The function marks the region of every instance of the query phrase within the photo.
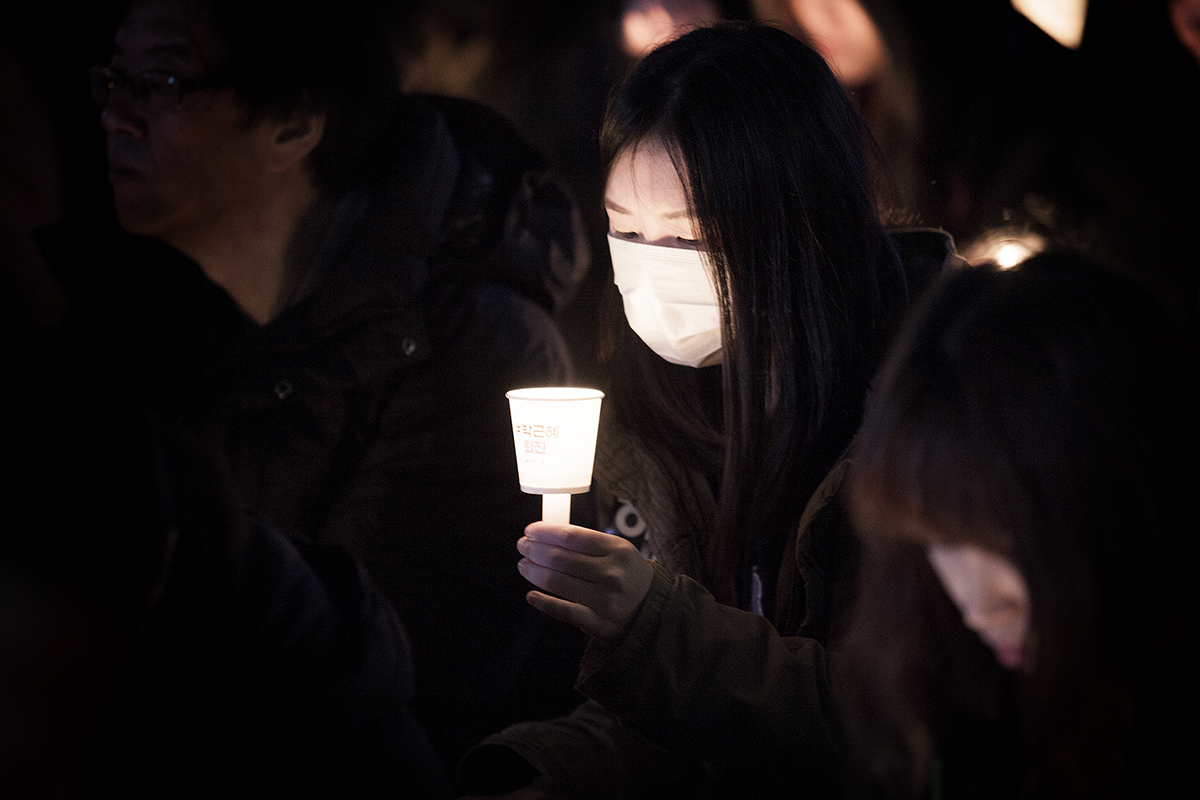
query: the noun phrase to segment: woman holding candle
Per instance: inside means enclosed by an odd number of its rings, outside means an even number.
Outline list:
[[[1188,777],[1197,703],[1191,654],[1199,616],[1191,580],[1190,542],[1200,524],[1194,492],[1200,473],[1200,353],[1195,335],[1136,283],[1072,255],[1048,251],[1009,271],[986,267],[952,271],[940,278],[899,334],[855,443],[846,494],[865,547],[858,599],[834,666],[838,718],[844,721],[851,756],[828,766],[848,781],[836,786],[839,797],[1169,797]],[[723,739],[732,753],[746,749],[742,736],[765,749],[826,709],[806,703],[796,684],[822,679],[823,653],[808,640],[782,638],[753,615],[720,605],[683,577],[665,599],[650,593],[615,639],[599,629],[580,688],[660,743]],[[650,616],[658,619],[652,635],[675,648],[631,642]],[[712,676],[729,676],[740,663],[742,680],[719,716],[727,692]]]
[[[869,380],[910,294],[910,284],[938,270],[951,254],[948,238],[936,231],[889,237],[880,222],[869,179],[860,119],[820,55],[788,34],[767,26],[729,23],[692,32],[646,55],[616,94],[607,112],[600,139],[610,166],[606,195],[614,276],[625,314],[616,321],[595,469],[598,486],[631,505],[645,522],[645,554],[621,537],[577,527],[534,524],[520,544],[522,573],[546,592],[531,592],[529,602],[544,612],[577,625],[595,637],[584,672],[612,645],[635,643],[668,648],[675,639],[634,618],[678,597],[676,576],[692,577],[724,604],[756,612],[754,625],[806,635],[804,702],[828,702],[820,646],[835,641],[856,566],[855,544],[831,498],[844,470],[834,469],[858,426]],[[670,752],[651,747],[595,704],[586,704],[569,719],[512,727],[469,754],[459,773],[464,787],[482,795],[540,775],[556,780],[555,791],[576,796],[675,796],[690,784],[714,792],[753,785],[768,791],[824,777],[835,749],[834,732],[823,714],[761,752],[755,736],[724,742],[721,753],[691,739]],[[799,741],[808,745],[805,763],[776,763],[780,753],[791,759]],[[814,495],[811,513],[800,536],[802,514]],[[704,631],[708,624],[697,618],[685,627]],[[600,563],[604,580],[584,574]]]

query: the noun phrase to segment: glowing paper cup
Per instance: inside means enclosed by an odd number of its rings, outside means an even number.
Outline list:
[[[561,387],[543,387],[512,390],[506,394],[510,404],[519,479],[522,492],[543,495],[543,521],[569,522],[570,494],[590,491],[600,408],[603,393],[593,389]]]

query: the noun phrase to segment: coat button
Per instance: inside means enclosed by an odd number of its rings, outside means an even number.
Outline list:
[[[274,384],[274,392],[280,400],[285,400],[293,393],[293,386],[290,381],[283,379]]]
[[[402,351],[405,356],[412,356],[417,351],[418,347],[417,341],[409,337],[402,339],[401,346]]]

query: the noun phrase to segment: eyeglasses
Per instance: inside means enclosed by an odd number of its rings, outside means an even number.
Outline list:
[[[90,72],[90,89],[93,100],[102,107],[107,105],[112,94],[124,87],[128,87],[135,102],[143,106],[153,106],[163,108],[177,108],[184,95],[189,92],[217,88],[228,84],[216,76],[183,77],[160,71],[146,71],[130,75],[110,67],[94,66]]]

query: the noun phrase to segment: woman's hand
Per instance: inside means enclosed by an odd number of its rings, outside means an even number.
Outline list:
[[[545,591],[529,591],[527,601],[542,613],[576,626],[594,638],[611,642],[621,637],[647,594],[652,580],[653,568],[633,544],[619,536],[570,525],[535,522],[528,526],[516,549],[525,557],[518,563],[518,569],[527,580]]]

